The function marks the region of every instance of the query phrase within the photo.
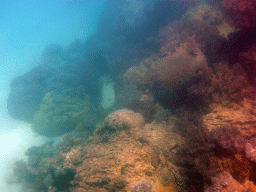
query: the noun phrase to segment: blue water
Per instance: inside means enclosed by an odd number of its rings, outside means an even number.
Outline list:
[[[34,67],[44,62],[41,57],[45,47],[51,44],[57,47],[55,50],[65,50],[69,55],[76,54],[80,51],[86,54],[86,66],[81,58],[75,67],[71,65],[57,68],[58,72],[51,80],[60,82],[65,79],[65,84],[73,87],[82,82],[87,86],[85,92],[94,95],[98,95],[101,93],[95,82],[102,77],[113,79],[120,73],[125,71],[129,66],[125,64],[136,58],[144,58],[146,53],[138,51],[147,48],[154,52],[155,45],[145,44],[145,39],[150,38],[158,34],[159,29],[179,17],[184,10],[180,10],[180,6],[183,1],[164,1],[160,3],[156,0],[149,1],[137,0],[122,0],[118,1],[112,0],[31,0],[27,1],[23,0],[2,0],[0,4],[0,112],[0,192],[18,191],[22,191],[19,185],[15,186],[8,186],[5,181],[12,167],[14,162],[20,159],[25,159],[24,153],[30,146],[39,145],[46,141],[46,137],[40,136],[32,132],[30,124],[15,120],[10,117],[7,110],[7,100],[10,89],[10,83],[12,78],[23,75],[28,72]],[[55,86],[61,86],[49,83],[56,92],[53,100],[61,102],[62,94],[69,94],[68,87],[57,94],[58,90]],[[122,66],[109,66],[117,58],[122,58]],[[52,70],[56,69],[52,61]],[[72,81],[76,79],[78,82]],[[57,140],[61,138],[53,138]]]
[[[9,85],[10,81],[14,76],[18,76],[27,72],[33,67],[40,63],[41,52],[45,46],[51,43],[55,43],[65,47],[73,41],[77,39],[85,39],[96,31],[96,25],[98,17],[104,5],[104,1],[82,0],[73,1],[63,0],[34,0],[28,1],[9,0],[7,1],[0,1],[0,174],[0,192],[21,191],[20,186],[9,186],[5,184],[6,174],[8,174],[13,162],[24,157],[24,153],[29,146],[39,145],[47,139],[37,135],[32,132],[29,124],[24,123],[14,120],[8,115],[6,107],[6,101],[10,89]]]

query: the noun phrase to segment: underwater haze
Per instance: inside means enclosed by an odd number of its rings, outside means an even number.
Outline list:
[[[1,83],[4,87],[3,93],[7,93],[10,80],[13,77],[28,71],[32,67],[38,63],[40,59],[42,49],[47,45],[51,43],[55,43],[64,46],[77,39],[84,39],[95,31],[98,16],[102,8],[104,1],[24,1],[14,1],[1,1],[0,7],[1,31],[0,35],[1,45],[0,49],[1,67]]]
[[[24,152],[31,146],[39,144],[46,140],[45,138],[35,135],[30,128],[30,124],[15,120],[11,118],[7,111],[7,99],[10,89],[10,82],[13,77],[22,75],[40,63],[42,51],[45,46],[52,43],[58,44],[65,47],[74,40],[79,39],[85,40],[90,35],[96,32],[96,28],[97,20],[105,2],[103,1],[79,1],[51,0],[42,1],[38,0],[32,1],[23,1],[9,0],[7,1],[0,1],[0,86],[0,109],[1,113],[0,120],[0,140],[1,144],[0,151],[1,156],[0,161],[0,191],[4,192],[17,191],[21,191],[21,187],[6,187],[5,176],[7,169],[11,168],[14,161],[24,156]]]
[[[252,192],[256,189],[256,71],[256,0],[71,0],[46,0],[14,1],[0,1],[0,117],[0,191],[35,192],[181,192],[245,191]]]

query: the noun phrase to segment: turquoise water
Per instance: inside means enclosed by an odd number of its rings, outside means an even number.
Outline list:
[[[236,30],[227,21],[213,1],[204,4],[199,0],[192,1],[124,0],[46,0],[15,1],[0,1],[0,156],[0,191],[6,192],[13,191],[22,192],[30,189],[38,191],[68,190],[76,172],[67,168],[61,155],[66,154],[72,160],[74,152],[70,150],[85,143],[86,138],[94,134],[96,142],[102,146],[111,141],[110,134],[130,128],[139,128],[138,133],[144,129],[157,128],[159,132],[163,131],[162,125],[176,122],[175,113],[181,119],[191,112],[206,112],[211,102],[215,102],[222,93],[232,97],[228,89],[230,85],[220,86],[226,79],[216,80],[219,70],[215,64],[222,60],[231,64],[237,57],[230,51],[224,52],[230,46],[228,35]],[[158,166],[162,160],[157,156],[162,152],[153,152],[156,137],[153,132],[151,143],[141,136],[132,138],[134,142],[140,143],[148,153],[156,156],[151,162],[152,166]],[[128,186],[136,191],[152,188],[157,184],[142,180]],[[170,135],[161,135],[171,151],[179,148],[178,144],[171,147],[167,136],[175,134],[177,124],[168,126]],[[97,187],[93,180],[90,187],[109,189],[104,180]],[[227,83],[233,83],[233,72],[225,62],[222,67],[230,73],[232,78]],[[79,155],[74,155],[74,163],[79,167]],[[234,92],[242,87],[234,83],[231,87]],[[144,176],[150,179],[153,173],[149,172]],[[169,181],[163,170],[163,180]],[[77,190],[77,183],[70,190]],[[200,187],[208,187],[203,183],[199,183]],[[187,131],[188,135],[197,129]],[[122,167],[121,172],[129,171]],[[210,144],[208,150],[214,150]],[[237,55],[242,48],[236,50]],[[239,93],[236,99],[241,99]],[[160,169],[154,169],[162,173]]]
[[[0,191],[5,192],[16,192],[21,191],[21,186],[10,186],[5,183],[6,178],[6,174],[9,174],[15,160],[24,158],[24,152],[31,146],[41,144],[48,139],[39,136],[32,132],[30,124],[15,120],[8,115],[6,102],[10,88],[9,85],[12,78],[23,74],[27,72],[33,67],[40,63],[42,49],[47,45],[51,43],[55,43],[65,47],[73,41],[77,39],[85,39],[90,35],[96,31],[96,25],[99,14],[105,1],[38,1],[0,1],[0,91],[0,144]]]

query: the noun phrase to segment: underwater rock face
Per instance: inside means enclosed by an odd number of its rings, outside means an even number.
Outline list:
[[[46,92],[45,88],[46,84],[46,80],[51,76],[52,72],[48,69],[42,66],[39,66],[34,68],[29,72],[22,76],[16,77],[11,81],[10,88],[10,92],[8,97],[7,104],[8,111],[11,117],[15,119],[27,122],[31,122],[33,119],[34,114],[37,109],[38,106],[41,102]]]
[[[158,77],[167,88],[169,90],[173,90],[177,89],[177,87],[183,86],[192,79],[197,76],[196,72],[202,68],[207,66],[207,62],[205,57],[204,55],[198,47],[196,43],[192,41],[191,44],[189,41],[188,43],[177,48],[175,52],[174,53],[170,53],[165,57],[161,59],[157,62],[155,67],[157,71],[157,75]]]
[[[108,115],[105,119],[102,125],[96,128],[95,133],[101,135],[115,133],[121,131],[126,130],[126,131],[132,128],[139,127],[143,126],[145,123],[143,116],[139,113],[136,113],[130,110],[126,109],[122,109],[114,112]]]
[[[32,187],[28,188],[35,192],[38,186],[44,187],[43,190],[56,191],[70,190],[70,192],[87,191],[103,192],[108,191],[124,191],[149,192],[176,191],[175,186],[182,190],[184,187],[185,179],[182,169],[174,165],[171,158],[176,153],[175,146],[181,144],[182,137],[172,132],[173,126],[173,122],[168,123],[164,122],[159,123],[155,123],[149,124],[142,124],[124,131],[120,131],[112,134],[106,133],[102,135],[96,133],[87,140],[74,137],[70,134],[64,137],[63,141],[56,145],[51,142],[46,143],[41,146],[32,147],[25,153],[28,157],[28,163],[24,162],[17,167],[15,174],[21,178],[17,182],[21,180],[24,182],[24,190],[28,189],[27,182]],[[22,171],[30,173],[30,169],[37,174],[35,180],[26,180],[29,175],[22,175]],[[36,165],[34,163],[34,157],[38,157]],[[52,151],[49,156],[49,147]],[[172,149],[172,154],[167,153]]]
[[[42,56],[43,64],[51,68],[58,68],[63,62],[63,58],[65,54],[63,49],[60,45],[56,44],[51,44],[47,46],[46,46],[43,51]]]
[[[145,122],[144,123],[144,119],[142,115],[138,113],[136,113],[130,110],[122,109],[124,110],[119,110],[112,113],[105,119],[106,124],[113,129],[120,130],[126,130],[131,128],[143,126]]]
[[[88,95],[92,97],[94,103],[98,103],[100,95],[100,87],[98,81],[100,74],[99,70],[95,70],[95,66],[91,66],[88,57],[86,61],[84,53],[77,52],[77,56],[73,56],[74,53],[66,53],[61,46],[52,44],[43,49],[42,58],[42,64],[33,68],[28,72],[21,76],[12,79],[10,87],[11,88],[7,103],[8,112],[12,118],[31,123],[33,122],[33,117],[36,111],[39,107],[45,94],[52,91],[55,102],[61,102],[61,96],[74,97],[80,99],[86,98]]]
[[[34,131],[42,135],[49,137],[53,137],[62,135],[62,134],[70,132],[76,129],[78,125],[84,127],[88,126],[88,129],[93,129],[93,125],[96,118],[87,119],[86,116],[92,114],[93,110],[90,106],[89,100],[79,100],[74,98],[68,97],[62,97],[62,101],[58,103],[54,102],[53,98],[51,93],[47,93],[44,98],[39,110],[35,113],[34,118],[34,123],[32,127]],[[83,119],[86,118],[87,120]]]
[[[167,53],[164,57],[160,57],[158,61],[153,65],[153,67],[157,73],[157,79],[152,87],[152,91],[157,101],[167,108],[172,109],[176,109],[180,107],[185,103],[189,104],[197,103],[196,99],[190,94],[188,89],[199,76],[199,71],[207,67],[208,65],[206,58],[203,52],[199,48],[197,43],[192,39],[177,47],[175,52],[171,52]]]
[[[151,188],[152,188],[151,184],[150,183],[143,180],[141,181],[140,181],[133,183],[131,189],[132,187],[132,191],[137,192],[152,192]]]
[[[50,68],[43,66],[39,66],[34,68],[29,72],[22,76],[14,78],[11,83],[10,87],[11,87],[10,93],[8,97],[7,105],[8,111],[11,117],[15,119],[27,122],[33,122],[33,117],[35,113],[42,101],[45,94],[49,92],[53,92],[53,98],[56,103],[61,102],[62,95],[79,98],[78,99],[87,97],[87,92],[89,92],[80,82],[79,77],[63,69],[58,70]]]
[[[43,149],[39,147],[35,147],[27,151],[29,163],[23,162],[17,164],[16,175],[23,181],[37,185],[43,184],[45,191],[60,191],[67,190],[71,192],[89,191],[94,192],[118,191],[147,192],[168,192],[173,191],[216,192],[241,191],[256,192],[256,170],[256,107],[255,97],[245,98],[248,94],[248,81],[246,73],[239,71],[229,59],[219,58],[219,48],[230,49],[223,57],[231,53],[238,55],[241,51],[246,51],[240,43],[244,38],[238,38],[240,32],[231,33],[234,29],[225,20],[220,10],[213,6],[201,4],[192,8],[182,17],[182,21],[178,21],[175,29],[165,29],[165,38],[159,54],[140,64],[130,67],[131,62],[124,67],[126,61],[131,56],[135,57],[138,48],[134,48],[129,44],[121,50],[115,51],[124,45],[120,41],[125,42],[129,39],[135,41],[145,34],[135,30],[126,38],[124,29],[109,31],[110,43],[106,40],[99,43],[87,56],[91,63],[87,66],[76,55],[72,55],[72,64],[80,60],[79,67],[75,70],[84,72],[73,74],[62,68],[57,67],[61,61],[61,49],[53,47],[53,57],[49,56],[49,61],[54,67],[54,74],[47,78],[43,102],[35,113],[34,105],[34,131],[44,136],[56,136],[86,127],[94,127],[97,114],[86,99],[89,91],[92,96],[101,89],[89,81],[98,80],[99,72],[94,77],[95,68],[103,69],[108,59],[119,67],[115,72],[125,68],[129,69],[122,76],[124,83],[119,84],[115,106],[111,101],[109,110],[118,109],[107,116],[103,122],[88,139],[67,135],[57,147],[49,145]],[[251,58],[252,62],[250,67],[241,59],[241,65],[248,70],[254,70],[255,51],[251,50],[242,56]],[[247,9],[252,1],[222,0],[235,6],[240,2]],[[194,107],[200,99],[209,99],[203,110],[199,107]],[[101,52],[105,49],[113,52],[107,60]],[[207,68],[211,72],[203,74],[202,82],[199,72],[203,72],[202,68]],[[156,105],[155,115],[146,117]],[[103,27],[114,29],[106,23]],[[149,94],[151,88],[155,99]],[[26,89],[26,84],[17,87]],[[22,172],[26,172],[29,177],[23,176]],[[147,118],[151,119],[150,123],[145,123]],[[136,24],[131,19],[129,25]],[[124,36],[115,38],[118,33]],[[216,63],[224,60],[228,63]],[[126,1],[130,4],[137,1]],[[71,97],[79,95],[79,99]],[[40,180],[35,179],[40,174]],[[175,182],[175,189],[171,186]],[[104,14],[109,14],[108,9]],[[144,39],[140,38],[141,44]],[[168,110],[163,107],[171,109],[177,110]],[[29,94],[30,89],[25,94]],[[85,86],[80,88],[81,84]]]
[[[256,20],[256,7],[255,0],[221,0],[221,4],[224,10],[224,11],[231,20],[231,24],[237,28],[239,28],[251,26],[255,26]]]
[[[255,101],[249,100],[247,100],[247,99],[243,101],[242,106],[238,104],[233,102],[226,106],[224,105],[217,104],[212,106],[211,112],[203,116],[203,121],[207,129],[210,131],[219,128],[217,127],[225,126],[229,127],[230,125],[237,129],[240,135],[249,138],[255,135],[256,133],[255,126],[256,128],[256,123],[255,110],[254,105],[255,107]]]

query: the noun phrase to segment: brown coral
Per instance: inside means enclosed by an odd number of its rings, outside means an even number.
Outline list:
[[[230,125],[234,126],[239,132],[241,136],[250,137],[254,135],[255,135],[256,118],[254,114],[255,114],[255,108],[254,110],[255,103],[254,101],[246,99],[241,105],[231,102],[228,106],[220,105],[213,105],[212,108],[211,112],[203,116],[203,121],[206,126],[207,129],[210,130],[215,129],[221,126]]]
[[[150,57],[145,59],[137,66],[133,66],[128,69],[122,77],[122,82],[123,80],[124,84],[130,85],[130,84],[134,85],[139,88],[139,89],[144,90],[148,89],[151,85],[154,78],[154,71],[152,68],[153,65],[156,60],[157,59],[153,56]]]
[[[204,55],[193,41],[189,43],[184,44],[175,50],[177,51],[173,53],[171,53],[165,57],[160,59],[159,60],[156,64],[155,67],[158,73],[158,76],[168,89],[171,90],[177,89],[179,86],[183,86],[189,81],[193,78],[196,77],[196,72],[201,68],[207,66],[207,64],[206,59]]]
[[[221,3],[225,10],[225,11],[230,18],[232,19],[232,23],[231,24],[238,28],[241,27],[248,27],[256,24],[256,1],[254,0],[222,0],[222,2]]]
[[[104,123],[95,130],[95,133],[100,135],[112,133],[116,133],[118,131],[129,130],[130,128],[139,127],[143,126],[145,123],[143,116],[141,114],[133,112],[133,111],[125,109],[121,109],[123,110],[119,110],[112,113],[106,117]]]
[[[105,120],[106,124],[112,128],[119,130],[126,129],[128,129],[136,127],[140,127],[144,125],[144,119],[142,115],[138,113],[136,113],[130,110],[124,109],[122,110],[120,110],[116,111],[108,116]]]

